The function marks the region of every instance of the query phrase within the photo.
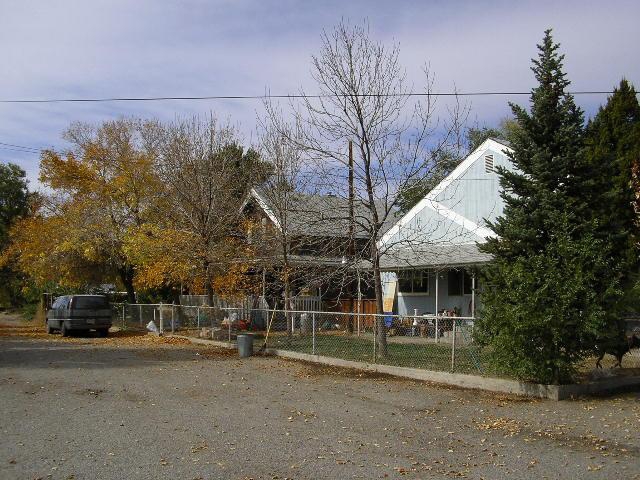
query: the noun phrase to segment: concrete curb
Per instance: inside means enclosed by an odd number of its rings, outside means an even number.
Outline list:
[[[186,336],[173,334],[166,334],[165,337],[179,338],[189,340],[191,343],[198,344],[215,346],[228,349],[236,349],[237,347],[235,343],[222,341],[212,340]]]
[[[624,391],[631,391],[640,390],[640,376],[603,378],[597,381],[582,384],[554,385],[538,384],[514,380],[438,371],[434,371],[412,368],[345,360],[336,358],[291,351],[267,348],[265,353],[283,358],[299,360],[331,366],[355,369],[463,388],[555,400],[561,400],[588,395],[604,395]],[[193,343],[211,345],[231,349],[236,348],[236,344],[232,343],[175,335],[170,336],[187,339]],[[258,349],[254,346],[254,351]]]

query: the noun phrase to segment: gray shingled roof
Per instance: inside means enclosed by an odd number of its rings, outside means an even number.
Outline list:
[[[348,199],[332,195],[322,195],[296,194],[291,197],[290,204],[287,210],[277,208],[270,199],[268,192],[263,188],[254,188],[254,192],[270,211],[280,224],[286,223],[289,234],[296,235],[325,236],[347,236],[349,227],[349,204]],[[369,224],[370,214],[369,209],[362,200],[356,199],[354,204],[355,230],[355,236],[362,238],[368,238],[367,228]],[[399,216],[395,207],[387,217],[380,233],[381,235],[394,225]],[[382,214],[386,209],[381,201],[377,209]],[[282,221],[286,215],[286,222]]]
[[[507,147],[512,148],[512,144],[509,141],[495,137],[489,137],[489,139],[501,144]]]
[[[384,253],[381,258],[381,269],[387,269],[456,266],[472,265],[486,263],[492,259],[491,255],[479,251],[477,244],[462,244],[458,245],[452,244],[424,245],[413,248],[402,248],[392,249]]]

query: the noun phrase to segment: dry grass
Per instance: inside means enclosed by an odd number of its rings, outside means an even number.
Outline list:
[[[111,346],[115,345],[138,346],[188,345],[190,345],[189,341],[185,339],[169,337],[161,337],[144,332],[132,331],[112,330],[107,338],[100,338],[95,334],[90,332],[68,337],[63,337],[59,334],[48,335],[43,325],[32,322],[21,322],[11,321],[0,323],[0,337],[9,337],[21,339],[37,339],[55,342],[85,344],[89,343],[99,345]]]

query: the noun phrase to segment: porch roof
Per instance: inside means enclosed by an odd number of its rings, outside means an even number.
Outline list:
[[[411,247],[391,249],[381,256],[381,267],[384,271],[411,268],[435,268],[476,265],[487,263],[492,259],[492,255],[479,251],[477,242],[467,244],[454,244],[422,245],[412,248]]]

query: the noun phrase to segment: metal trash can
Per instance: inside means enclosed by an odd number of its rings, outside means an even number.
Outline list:
[[[253,334],[237,334],[237,344],[239,356],[243,358],[246,357],[252,356],[253,352]]]
[[[300,315],[300,329],[301,333],[310,333],[312,329],[312,320],[311,316],[307,313],[305,312]]]

